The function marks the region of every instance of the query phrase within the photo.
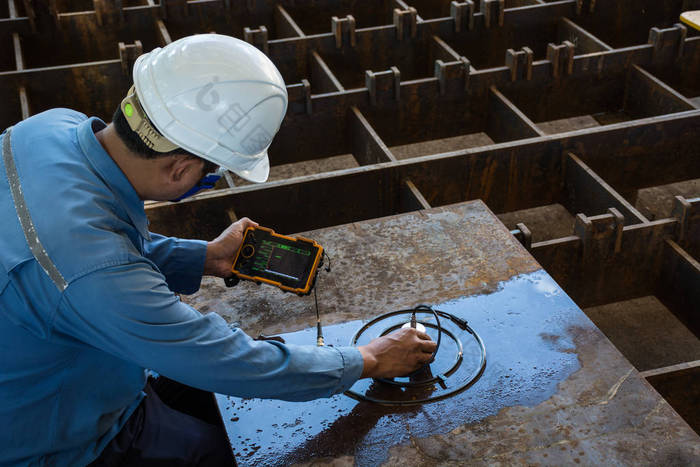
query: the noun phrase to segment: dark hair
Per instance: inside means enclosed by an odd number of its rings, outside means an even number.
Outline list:
[[[153,159],[167,156],[184,154],[191,157],[203,160],[205,164],[203,172],[206,174],[215,171],[218,166],[214,163],[195,155],[184,149],[180,148],[164,153],[158,152],[148,147],[141,139],[136,132],[131,129],[120,107],[118,107],[114,113],[112,122],[119,137],[129,150],[142,157],[148,159]]]

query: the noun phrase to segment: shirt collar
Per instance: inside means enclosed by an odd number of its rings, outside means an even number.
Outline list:
[[[111,157],[105,150],[95,136],[95,131],[106,127],[105,123],[97,117],[92,117],[80,123],[77,128],[78,140],[82,151],[110,189],[118,198],[140,235],[147,240],[150,240],[150,234],[148,230],[148,220],[144,208],[144,204],[133,187],[124,174]]]

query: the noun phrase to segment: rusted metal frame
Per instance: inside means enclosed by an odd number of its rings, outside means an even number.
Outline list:
[[[61,29],[61,16],[70,14],[62,14],[58,12],[56,0],[44,0],[42,4],[35,0],[24,0],[25,11],[29,20],[31,33],[41,32],[49,30]]]
[[[516,229],[509,231],[527,250],[530,250],[532,246],[532,234],[529,228],[523,223],[516,223]]]
[[[564,137],[543,137],[538,141],[548,141],[554,138],[558,141],[566,141],[566,146],[557,149],[556,157],[559,169],[563,150],[574,145],[574,141],[583,140],[590,149],[578,155],[599,173],[605,173],[612,185],[618,187],[619,180],[624,179],[626,171],[633,172],[638,177],[640,173],[650,180],[650,186],[658,185],[656,177],[661,176],[658,181],[678,181],[679,177],[687,177],[689,173],[697,172],[697,165],[689,154],[694,151],[691,142],[693,128],[698,128],[698,111],[679,114],[678,126],[664,122],[675,120],[676,116],[657,117],[592,129],[581,130],[569,133]],[[362,111],[372,113],[361,91],[355,90],[351,92],[312,96],[314,113],[319,112],[314,121],[314,131],[310,132],[306,126],[311,122],[305,117],[288,116],[276,140],[285,148],[294,147],[299,150],[292,153],[286,150],[278,155],[284,159],[283,163],[296,161],[295,157],[324,157],[318,150],[324,146],[317,140],[319,123],[331,142],[337,140],[335,125],[328,127],[327,118],[336,119],[336,109],[356,106]],[[426,80],[420,83],[402,83],[402,95],[407,99],[406,106],[412,102],[410,96],[440,99],[434,81]],[[638,128],[629,138],[615,139],[616,143],[624,141],[620,151],[605,138],[598,142],[598,135],[627,133],[631,129]],[[662,170],[650,171],[645,161],[656,159],[658,163],[671,162]],[[405,134],[416,134],[424,128],[412,125],[402,127]],[[383,133],[379,133],[389,145],[396,144]],[[460,201],[460,198],[450,198],[442,204]],[[605,164],[604,171],[590,161]],[[517,206],[509,206],[502,210],[514,210]],[[451,154],[465,154],[461,151]]]
[[[512,82],[521,79],[532,80],[532,70],[534,58],[534,53],[530,48],[526,46],[517,51],[510,48],[506,50],[505,63],[510,72],[510,78]]]
[[[436,55],[436,59],[442,60],[446,62],[460,60],[462,57],[455,51],[441,38],[435,35],[432,35],[432,40],[435,45],[437,51],[435,55]]]
[[[597,0],[593,14],[585,13],[575,18],[576,22],[580,24],[594,34],[602,38],[608,38],[607,43],[614,47],[619,48],[626,46],[632,43],[641,44],[646,42],[649,29],[656,25],[677,21],[681,10],[677,1],[655,1],[623,0],[607,1]],[[614,31],[625,31],[622,34]],[[614,28],[607,26],[614,24]]]
[[[664,138],[673,139],[676,133],[689,131],[691,122],[700,126],[700,112],[685,117],[671,116],[604,128],[558,136],[539,137],[524,143],[513,142],[492,146],[485,150],[468,150],[340,171],[329,174],[303,177],[284,184],[277,182],[261,186],[243,187],[211,193],[205,198],[212,206],[200,206],[205,212],[197,213],[191,205],[186,212],[182,210],[186,203],[149,208],[171,229],[177,223],[173,218],[198,218],[215,216],[216,210],[235,202],[254,215],[264,215],[280,224],[292,223],[287,231],[300,231],[352,221],[352,212],[348,210],[353,203],[344,197],[353,195],[361,187],[372,187],[371,192],[393,189],[406,179],[410,179],[422,192],[427,201],[434,206],[481,198],[497,213],[558,202],[562,195],[561,186],[551,175],[561,173],[561,152],[567,148],[587,148],[597,153],[599,145],[608,146],[614,151],[650,128],[660,129]],[[298,219],[285,219],[291,214],[282,210],[275,213],[251,211],[268,207],[271,202],[270,196],[279,196],[278,201],[297,197],[296,184],[303,184],[307,199],[327,198],[329,193],[337,193],[338,203],[345,206],[342,215],[320,210],[315,215],[314,226],[306,226]],[[381,210],[361,205],[355,202],[358,217],[366,218],[392,214],[388,208],[397,206],[384,204]],[[350,151],[347,147],[338,147],[335,136],[328,141],[334,144],[330,152],[338,154]],[[289,190],[287,194],[266,195],[267,190]],[[386,199],[394,199],[390,191],[376,196]],[[235,201],[245,192],[246,203]],[[678,221],[672,220],[671,235]],[[395,180],[395,185],[386,185],[388,179]],[[385,181],[383,186],[377,185],[381,179]],[[257,207],[249,203],[259,203]]]
[[[649,379],[659,376],[664,376],[668,375],[671,376],[676,373],[691,369],[695,369],[700,368],[700,360],[694,360],[664,367],[650,370],[643,371],[639,373],[641,377]]]
[[[592,257],[599,256],[614,256],[621,252],[624,221],[624,217],[616,208],[607,208],[608,213],[589,217],[581,213],[576,214],[574,230],[574,234],[580,238],[582,242],[582,254],[585,261],[589,261]],[[598,241],[604,239],[609,240],[601,246]]]
[[[350,143],[347,137],[348,130],[346,110],[339,113],[338,109],[348,109],[353,106],[367,107],[367,91],[362,89],[314,95],[310,95],[310,88],[302,85],[287,86],[290,102],[290,110],[294,107],[301,109],[305,107],[305,88],[308,96],[308,111],[288,112],[284,122],[274,140],[270,149],[270,159],[276,164],[281,164],[298,162],[352,152]]]
[[[14,51],[14,55],[16,68],[19,72],[25,68],[19,33],[13,31],[12,35],[12,39]],[[17,12],[15,2],[14,0],[7,0],[9,13],[10,18],[17,18]]]
[[[469,80],[472,69],[470,62],[466,57],[460,56],[446,43],[440,37],[432,35],[432,39],[435,49],[435,77],[438,81],[440,95],[449,94],[466,90],[469,88]]]
[[[148,214],[154,231],[185,237],[195,236],[206,239],[215,237],[230,223],[225,211],[232,208],[239,217],[246,216],[254,219],[263,225],[274,225],[277,231],[291,233],[387,216],[401,212],[401,182],[392,171],[380,170],[368,170],[362,167],[353,171],[349,170],[328,174],[313,175],[285,181],[265,183],[264,190],[250,186],[222,190],[223,196],[204,196],[175,205],[161,203],[148,207]],[[290,205],[296,206],[294,210],[289,210]]]
[[[350,127],[353,154],[359,165],[363,166],[386,162],[394,162],[397,160],[357,107],[352,106],[349,111]]]
[[[413,7],[409,7],[405,9],[394,8],[393,13],[393,24],[396,30],[396,38],[401,41],[405,39],[415,39],[418,35],[418,23],[417,10]]]
[[[119,55],[122,66],[122,71],[124,75],[130,77],[133,66],[138,57],[143,54],[143,47],[141,41],[137,40],[132,44],[126,44],[123,42],[119,42],[118,45]]]
[[[465,91],[469,89],[472,68],[469,60],[465,57],[459,57],[459,59],[451,61],[445,62],[439,59],[435,61],[435,77],[438,83],[439,93],[442,96],[448,94],[453,94]]]
[[[462,41],[466,37],[474,40],[483,39],[484,35],[497,34],[510,34],[513,30],[532,29],[542,24],[556,24],[560,17],[570,13],[573,3],[568,3],[564,5],[536,4],[505,10],[504,26],[489,29],[485,26],[482,12],[474,15],[474,25],[472,29],[464,27],[455,32],[455,20],[451,18],[430,20],[420,24],[425,28],[429,29],[430,33],[446,40]],[[477,58],[464,53],[472,63],[478,62]],[[504,53],[511,44],[504,44],[502,53]],[[488,69],[484,67],[476,67],[480,69]],[[556,40],[553,36],[550,40]],[[463,53],[458,50],[459,55]]]
[[[313,108],[311,98],[311,83],[306,79],[302,79],[300,84],[287,85],[289,109],[292,113],[297,114],[304,113],[307,115],[311,115]]]
[[[700,258],[700,197],[687,199],[681,196],[676,196],[674,200],[674,204],[672,212],[672,217],[676,218],[679,222],[679,229],[677,237],[678,243],[696,258]]]
[[[316,51],[311,51],[311,82],[314,83],[315,88],[322,92],[329,92],[344,91],[345,89],[322,58]]]
[[[401,210],[405,212],[426,209],[430,209],[431,207],[421,192],[410,179],[405,179],[401,187],[400,202]]]
[[[0,88],[17,89],[24,85],[27,95],[31,97],[31,113],[37,113],[47,109],[62,106],[70,106],[91,115],[96,115],[109,121],[113,113],[130,84],[130,79],[122,74],[120,59],[76,65],[31,69],[19,71],[0,73]],[[70,101],[65,100],[64,95],[65,89],[79,89],[83,92],[73,94]],[[9,118],[3,106],[0,118],[4,121],[13,120],[10,125],[19,119],[19,115]],[[85,83],[100,83],[94,86],[85,86]]]
[[[291,16],[281,4],[277,4],[274,9],[274,14],[276,26],[279,35],[283,35],[295,37],[304,37],[305,35],[301,29],[296,23]]]
[[[180,18],[189,16],[189,8],[187,0],[159,0],[160,12],[160,18],[167,20],[171,18]]]
[[[638,66],[633,64],[629,71],[625,88],[625,94],[623,108],[627,114],[635,118],[686,111],[697,108],[690,101]]]
[[[616,235],[601,235],[587,239],[588,245],[584,245],[584,240],[574,236],[532,244],[530,251],[535,258],[581,308],[653,294],[656,289],[661,268],[663,245],[666,238],[673,236],[677,221],[668,219],[647,223],[624,227],[622,234],[620,250],[615,254]]]
[[[611,207],[617,209],[624,217],[624,224],[628,225],[640,223],[648,223],[649,221],[572,152],[566,152],[563,167],[565,174],[564,178],[567,189],[567,209],[574,214],[581,213],[589,215],[597,215],[605,212]]]
[[[165,46],[171,43],[172,39],[163,20],[161,19],[155,19],[155,25],[156,33],[159,39],[161,46]]]
[[[546,135],[541,130],[495,87],[491,87],[489,91],[489,100],[488,135],[497,143]]]
[[[269,36],[267,27],[261,24],[258,28],[244,27],[244,40],[258,48],[266,54],[269,54]]]
[[[669,132],[652,124],[644,126],[644,131],[631,135],[632,139],[625,141],[624,153],[604,145],[592,144],[591,149],[576,154],[589,166],[598,173],[605,174],[607,182],[614,186],[618,192],[624,195],[642,188],[667,184],[696,178],[700,178],[700,168],[698,162],[698,146],[692,143],[692,133],[700,131],[696,123],[684,128],[678,127],[676,131]],[[676,116],[680,122],[690,117],[693,121],[697,111],[690,111],[668,116],[652,117],[635,121],[635,125],[629,122],[609,126],[617,128],[635,128],[637,122],[649,122],[660,121]],[[594,137],[599,132],[587,130],[581,130],[570,134],[580,134],[588,132]]]
[[[556,79],[562,76],[567,76],[573,74],[573,67],[575,52],[575,46],[571,41],[566,40],[559,44],[549,43],[547,47],[547,53],[546,57],[552,66],[552,76]]]
[[[558,20],[561,16],[571,16],[575,5],[575,0],[567,0],[563,1],[543,4],[535,4],[514,8],[504,9],[504,25],[519,25],[533,23],[540,23],[549,21],[553,22]],[[469,31],[469,28],[462,28],[459,32],[455,31],[455,21],[453,17],[447,17],[445,18],[437,18],[424,21],[418,25],[429,30],[424,32],[435,35],[444,39],[451,39],[465,31]],[[483,31],[486,29],[484,21],[484,14],[480,12],[474,14],[474,22],[473,31]]]
[[[117,45],[120,39],[124,37],[124,33],[117,24],[99,26],[95,11],[68,13],[61,15],[61,29],[60,33],[48,30],[22,36],[22,44],[27,68],[34,68],[67,64],[82,64],[118,57]],[[142,13],[136,15],[132,15],[128,18],[131,37],[142,40],[147,49],[157,45],[152,27],[153,19],[151,15]],[[43,53],[47,42],[54,45],[54,50],[49,54]]]
[[[122,6],[122,0],[93,0],[94,10],[96,14],[98,24],[103,27],[110,25],[115,25],[119,26],[123,24],[124,18],[124,12]]]
[[[670,61],[677,61],[681,59],[684,53],[684,46],[687,35],[687,27],[677,22],[673,27],[667,28],[662,28],[652,27],[649,32],[648,42],[652,47],[652,61],[655,63],[667,63]]]
[[[700,361],[692,361],[669,367],[640,373],[673,408],[696,432],[700,431]]]
[[[476,4],[474,0],[458,1],[455,0],[450,2],[450,15],[454,23],[454,28],[455,32],[459,32],[463,30],[472,30],[474,27],[474,16],[476,12]]]
[[[25,85],[21,85],[18,90],[19,94],[19,98],[21,114],[23,120],[31,116],[31,112],[30,108],[29,99]]]
[[[335,40],[335,47],[339,49],[343,47],[347,43],[351,47],[356,47],[356,23],[354,17],[351,15],[346,15],[343,19],[336,16],[331,17],[331,33]]]
[[[566,37],[562,37],[561,40],[568,40],[574,43],[577,48],[578,55],[612,50],[614,49],[601,40],[573,21],[563,16],[560,21],[563,26],[562,29],[567,31],[570,33]]]
[[[700,336],[700,284],[700,263],[674,241],[666,238],[663,249],[663,260],[661,264],[661,271],[656,294],[663,302],[691,331]],[[696,246],[700,244],[700,237],[694,240]]]
[[[646,65],[651,63],[652,45],[641,45],[618,50],[575,56],[572,68],[572,74],[575,75],[596,73],[600,75],[612,70],[622,70],[633,64]],[[283,47],[287,55],[289,46],[298,44],[300,40],[305,42],[305,47],[319,51],[322,55],[326,52],[331,52],[335,47],[332,33],[298,38],[274,40],[269,40],[270,54],[273,57],[281,55],[275,51],[279,47]],[[499,67],[494,69],[471,71],[475,77],[477,72],[480,77],[477,81],[487,88],[493,85],[502,85],[508,81],[509,74]],[[533,61],[532,72],[532,79],[539,82],[544,79],[544,83],[551,81],[551,64],[548,60]],[[443,20],[431,20],[419,24],[421,28],[427,28],[426,33],[431,32],[437,34],[439,38],[450,37],[453,33],[447,29],[439,27],[448,23]],[[375,34],[388,32],[383,30],[392,27],[382,26],[357,30],[357,34]],[[573,2],[565,2],[567,6]],[[484,82],[483,77],[489,78]]]
[[[392,66],[389,70],[376,72],[370,70],[366,70],[365,75],[365,83],[368,93],[369,101],[372,106],[376,106],[388,100],[400,101],[401,79],[401,74],[398,67]]]
[[[22,51],[20,37],[19,33],[15,32],[12,36],[16,68],[19,71],[25,70],[24,59]],[[23,120],[29,117],[31,114],[28,95],[25,85],[21,84],[18,89],[18,95],[20,106],[21,116]],[[8,0],[8,10],[10,18],[17,18],[17,11],[15,3],[15,0]]]
[[[633,115],[640,115],[644,116],[680,112],[697,108],[692,102],[681,94],[642,68],[637,65],[632,65],[628,79],[628,84],[626,88],[625,103],[625,108]]]
[[[581,72],[565,77],[555,78],[550,75],[551,69],[548,62],[544,67],[538,63],[534,63],[532,81],[521,80],[511,85],[497,85],[532,121],[539,122],[582,115],[593,114],[604,112],[617,112],[623,107],[625,87],[627,83],[627,70],[623,67],[612,66],[602,74]],[[648,112],[644,114],[630,114],[622,115],[627,119],[643,118],[659,112]],[[472,90],[479,85],[483,77],[477,72],[472,75]],[[552,81],[558,81],[552,86],[547,85]],[[620,60],[623,56],[616,56],[615,61]],[[611,124],[603,120],[602,124]],[[540,91],[544,86],[545,92]],[[580,90],[585,89],[585,94]]]
[[[13,33],[18,33],[23,35],[31,33],[31,27],[30,22],[28,17],[19,17],[15,18],[0,18],[0,35],[4,36],[9,35]]]

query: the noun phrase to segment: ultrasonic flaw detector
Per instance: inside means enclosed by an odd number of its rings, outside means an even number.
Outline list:
[[[236,285],[239,280],[246,280],[273,285],[283,290],[301,295],[308,295],[314,287],[317,269],[323,264],[323,247],[313,240],[302,237],[293,237],[277,234],[271,229],[259,226],[246,228],[244,239],[237,253],[232,269],[234,275],[226,280],[226,285],[231,286]]]

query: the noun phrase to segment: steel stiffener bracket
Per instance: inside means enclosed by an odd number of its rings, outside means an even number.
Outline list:
[[[244,27],[244,40],[249,43],[253,45],[262,51],[267,55],[269,52],[268,35],[268,31],[266,26],[262,25],[257,29],[253,29],[249,27]]]
[[[676,22],[673,27],[667,28],[662,28],[652,27],[649,32],[648,43],[653,46],[652,57],[652,62],[655,63],[663,62],[667,60],[681,60],[684,50],[684,43],[687,36],[687,26]]]
[[[396,28],[396,36],[398,40],[403,40],[407,35],[412,39],[416,38],[417,34],[417,10],[413,7],[408,7],[407,9],[403,10],[397,8],[393,10],[393,23]]]
[[[532,236],[531,232],[524,223],[516,223],[516,229],[509,231],[527,250],[531,250],[532,240]]]
[[[581,239],[583,248],[582,249],[584,260],[597,258],[599,259],[608,257],[610,253],[616,254],[620,252],[622,247],[622,238],[624,230],[624,216],[615,208],[608,208],[608,214],[589,217],[581,213],[577,214],[575,221],[574,234]]]
[[[678,229],[677,240],[679,244],[685,243],[689,231],[695,229],[691,229],[692,224],[700,223],[700,198],[687,199],[681,196],[675,196],[672,213],[672,217],[678,219],[679,224]]]
[[[132,44],[127,45],[123,42],[118,42],[119,56],[120,58],[122,71],[125,76],[130,76],[130,73],[135,62],[138,57],[143,54],[143,47],[141,41],[137,40]]]
[[[505,0],[481,0],[480,6],[480,10],[484,17],[484,23],[486,28],[490,28],[493,26],[503,26],[504,22]]]
[[[466,30],[473,30],[474,26],[475,3],[471,0],[467,0],[463,2],[452,1],[450,5],[450,14],[454,21],[455,32],[460,32]]]
[[[467,90],[469,85],[471,67],[470,62],[467,58],[462,56],[460,60],[445,62],[439,59],[435,61],[435,76],[438,80],[440,95],[462,90]]]
[[[305,113],[309,115],[312,113],[312,107],[310,83],[307,79],[302,79],[300,84],[296,84],[287,86],[288,97],[289,101],[289,107],[293,113],[298,114]]]
[[[334,15],[331,19],[331,29],[335,39],[336,48],[342,48],[344,42],[344,38],[348,36],[348,41],[351,47],[356,47],[356,21],[352,15],[348,15],[342,19]]]
[[[374,72],[368,69],[365,73],[365,78],[366,86],[368,90],[371,104],[375,107],[380,102],[387,99],[392,99],[397,102],[400,100],[400,72],[398,68],[394,66],[388,70],[379,72]]]
[[[122,0],[93,0],[93,5],[95,12],[98,25],[102,26],[115,25],[119,25],[123,23],[124,19],[124,12],[122,6]]]
[[[189,16],[189,11],[188,4],[187,0],[160,0],[160,9],[161,15],[163,19],[182,18]]]
[[[549,43],[547,47],[547,60],[551,61],[552,69],[552,74],[554,78],[557,78],[563,74],[570,75],[573,73],[573,69],[575,49],[575,45],[569,41],[564,41],[561,45],[556,45],[553,43]]]
[[[596,4],[596,0],[576,0],[576,11],[577,15],[581,15],[585,10],[589,13],[594,13]]]
[[[519,52],[509,48],[506,52],[505,61],[505,65],[510,69],[511,81],[516,81],[522,79],[531,80],[532,78],[533,51],[528,47],[523,47]]]

